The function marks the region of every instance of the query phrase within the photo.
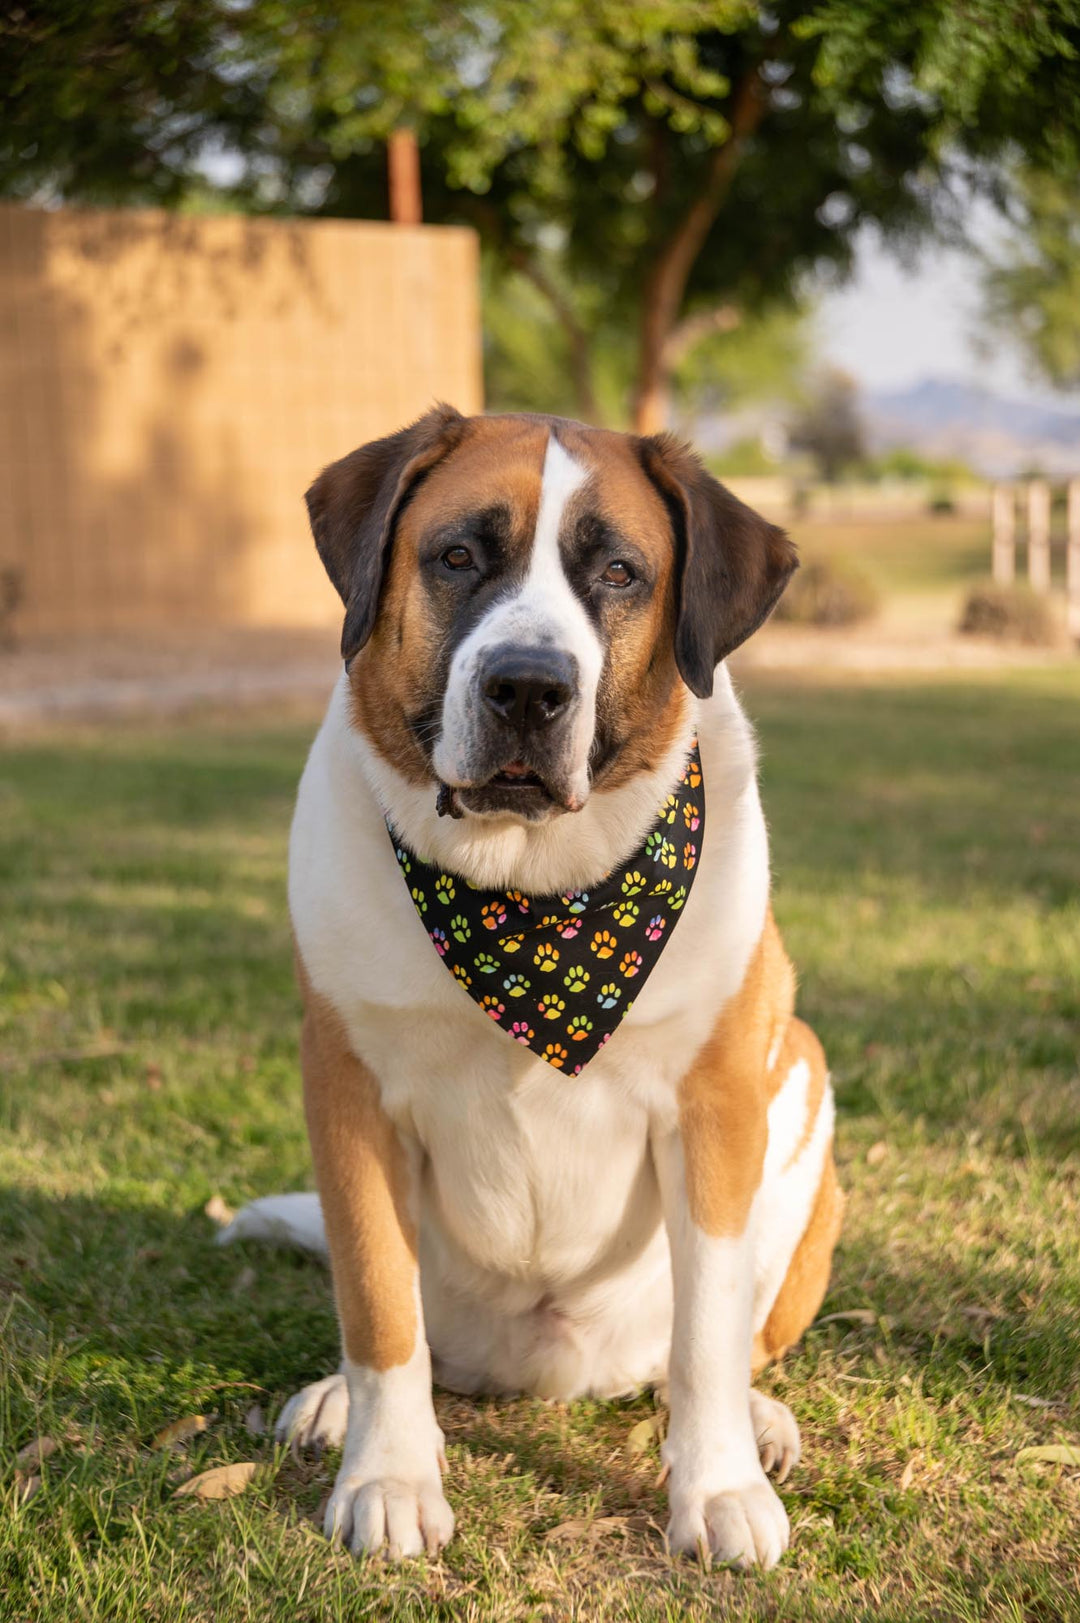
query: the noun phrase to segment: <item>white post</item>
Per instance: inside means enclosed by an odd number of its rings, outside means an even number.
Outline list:
[[[1007,586],[1012,584],[1015,578],[1015,496],[1011,485],[999,484],[993,488],[992,503],[992,578],[996,584]]]
[[[1049,593],[1051,584],[1050,524],[1051,510],[1050,488],[1045,480],[1032,480],[1028,486],[1028,573],[1032,590],[1041,593]]]
[[[1070,636],[1080,643],[1080,479],[1074,479],[1068,484],[1067,507],[1066,595],[1067,601],[1067,625]]]

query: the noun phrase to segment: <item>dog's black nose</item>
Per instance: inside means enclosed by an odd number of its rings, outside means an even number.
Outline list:
[[[572,657],[557,650],[543,648],[527,649],[510,647],[496,650],[487,662],[481,681],[482,696],[489,709],[502,720],[518,730],[539,730],[551,724],[567,709],[576,692],[577,667]]]

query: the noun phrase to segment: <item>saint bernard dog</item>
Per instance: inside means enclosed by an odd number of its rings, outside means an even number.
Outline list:
[[[325,469],[306,496],[318,553],[344,603],[343,668],[302,777],[291,835],[288,889],[303,1010],[301,1049],[305,1109],[319,1195],[268,1196],[243,1210],[222,1238],[269,1238],[328,1252],[344,1351],[339,1371],[295,1394],[281,1414],[278,1434],[300,1446],[344,1446],[324,1526],[353,1552],[437,1553],[454,1532],[431,1381],[458,1392],[610,1397],[666,1381],[671,1411],[663,1455],[670,1506],[668,1547],[740,1565],[773,1566],[789,1544],[789,1519],[774,1487],[800,1458],[799,1430],[788,1407],[754,1390],[751,1376],[797,1341],[822,1303],[843,1208],[832,1156],[834,1105],[822,1046],[794,1012],[795,978],[771,914],[767,835],[756,782],[754,739],[723,662],[766,618],[797,564],[793,544],[717,482],[670,436],[634,437],[535,414],[467,417],[442,407]]]

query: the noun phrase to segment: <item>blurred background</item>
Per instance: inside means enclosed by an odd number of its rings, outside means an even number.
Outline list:
[[[582,1618],[1061,1619],[1080,1617],[1080,839],[1080,13],[1075,0],[395,0],[4,0],[0,12],[0,1562],[5,1619]],[[777,1573],[745,1577],[666,1560],[654,1400],[562,1407],[437,1399],[460,1533],[441,1562],[389,1571],[332,1557],[312,1531],[336,1463],[275,1454],[266,1426],[285,1396],[337,1365],[337,1332],[325,1276],[312,1261],[213,1247],[213,1224],[250,1197],[312,1185],[297,1074],[298,1013],[285,894],[286,835],[298,774],[339,663],[340,606],[315,557],[301,495],[320,466],[419,414],[439,397],[466,411],[531,409],[692,439],[717,475],[797,537],[804,564],[770,623],[732,661],[758,735],[774,862],[774,907],[834,1074],[847,1222],[823,1315],[765,1388],[797,1409],[805,1459],[784,1489],[796,1542]],[[172,1490],[202,1467],[256,1463],[242,1498],[179,1510]]]

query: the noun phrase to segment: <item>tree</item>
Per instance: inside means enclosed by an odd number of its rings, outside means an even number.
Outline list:
[[[1025,170],[1017,179],[1014,232],[1000,256],[988,265],[985,278],[985,310],[990,323],[1017,342],[1035,373],[1058,389],[1080,388],[1080,181],[1073,175],[1065,179],[1044,171]]]
[[[858,404],[857,384],[849,375],[838,369],[827,369],[820,377],[805,407],[791,427],[791,443],[794,448],[807,451],[817,464],[821,477],[830,484],[836,482],[848,467],[862,459],[865,453],[864,431]]]
[[[871,220],[894,240],[931,229],[949,214],[953,176],[1012,152],[1064,170],[1080,147],[1080,10],[1075,0],[924,0],[917,8],[880,0],[636,0],[476,0],[465,8],[443,0],[247,0],[158,0],[26,0],[0,34],[0,74],[13,86],[14,117],[0,141],[0,185],[22,193],[42,180],[69,196],[115,194],[175,198],[207,186],[208,155],[230,153],[237,172],[221,190],[246,208],[369,215],[385,212],[383,144],[393,126],[411,123],[422,142],[426,216],[475,224],[498,271],[527,278],[562,334],[579,410],[596,413],[595,357],[616,331],[635,333],[634,419],[643,430],[659,426],[674,368],[698,339],[796,299],[809,272],[849,266],[856,230]],[[89,140],[85,152],[66,127],[68,97]],[[108,143],[94,137],[99,115],[113,135]]]

